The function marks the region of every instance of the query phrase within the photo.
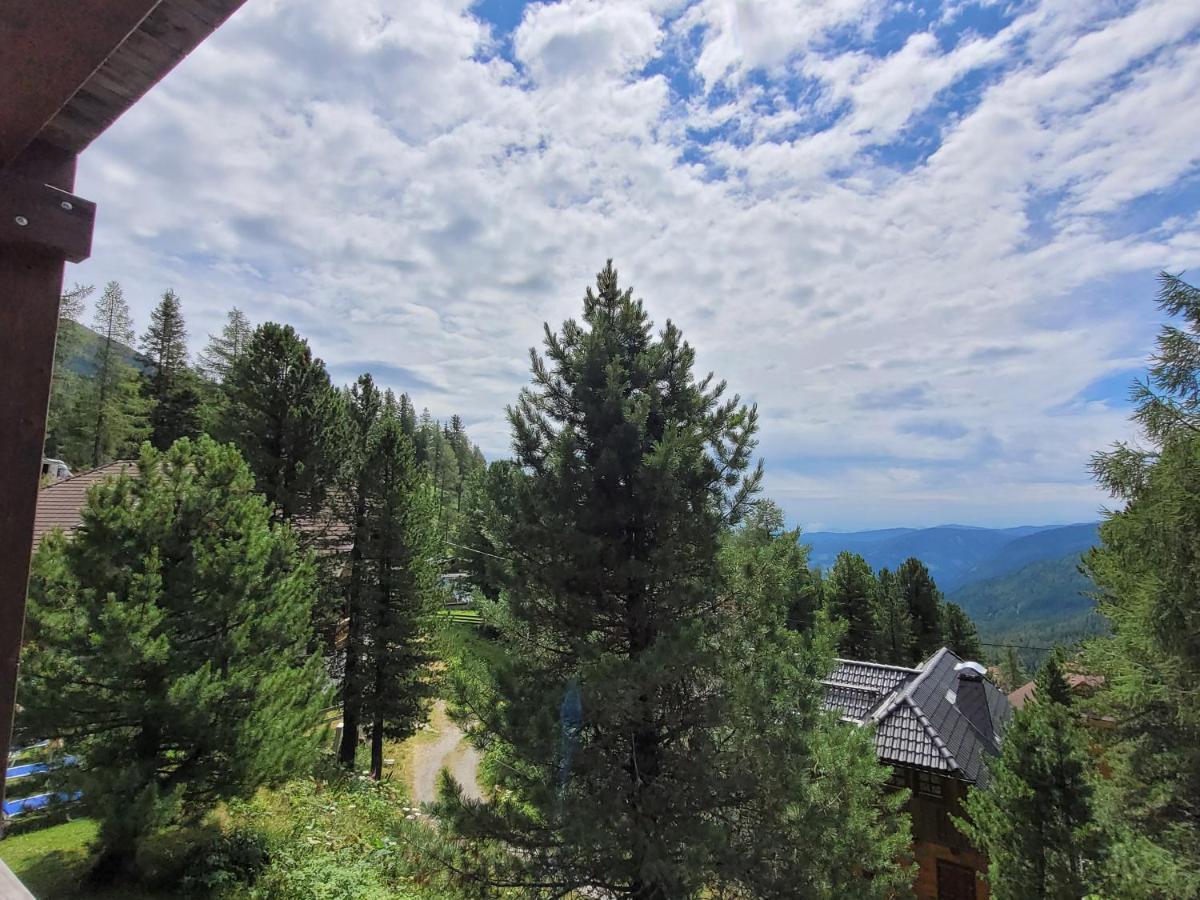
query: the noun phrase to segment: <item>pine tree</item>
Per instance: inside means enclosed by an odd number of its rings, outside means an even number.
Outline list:
[[[486,653],[464,653],[453,668],[457,708],[473,739],[486,749],[497,791],[488,805],[465,804],[446,775],[438,811],[464,878],[480,896],[506,885],[527,897],[560,897],[577,888],[647,900],[694,897],[710,887],[723,896],[886,896],[891,889],[890,824],[868,807],[878,795],[870,783],[846,802],[854,827],[826,847],[812,840],[835,807],[832,771],[843,765],[875,765],[863,735],[834,727],[820,711],[819,676],[830,666],[828,641],[809,643],[787,627],[780,606],[726,591],[718,554],[728,524],[740,518],[760,480],[761,468],[751,468],[756,412],[722,396],[726,385],[693,377],[694,352],[670,323],[655,337],[641,302],[619,287],[610,263],[585,295],[583,319],[545,333],[547,359],[532,353],[533,382],[509,413],[521,472],[498,549],[509,562],[501,598],[489,620],[497,636]],[[857,876],[882,845],[881,876],[876,883]],[[861,744],[822,756],[816,748],[838,738]],[[826,724],[821,740],[807,738]]]
[[[210,335],[208,345],[199,358],[200,367],[206,376],[219,384],[224,383],[248,347],[253,336],[253,329],[246,315],[239,309],[235,307],[230,310],[219,335]]]
[[[371,539],[367,514],[371,486],[369,438],[384,409],[384,400],[369,373],[361,376],[347,393],[346,402],[348,429],[345,464],[341,470],[340,489],[344,517],[349,535],[348,559],[345,568],[345,601],[343,611],[346,638],[343,650],[343,675],[342,686],[343,730],[338,759],[345,767],[353,767],[358,743],[364,676],[361,659],[365,632],[368,543]]]
[[[455,566],[457,570],[466,573],[472,586],[490,600],[497,600],[507,579],[508,563],[504,556],[503,536],[507,525],[504,518],[507,511],[512,510],[518,482],[523,476],[518,466],[507,460],[498,460],[468,477],[464,495],[463,510],[456,533]]]
[[[1095,767],[1085,748],[1084,737],[1069,705],[1057,702],[1068,693],[1057,664],[1052,660],[1039,676],[1036,696],[1017,712],[1006,730],[1000,756],[989,764],[990,783],[986,788],[972,787],[964,804],[968,819],[955,823],[989,856],[988,880],[995,900],[1076,900],[1092,893],[1104,856],[1104,838],[1095,816],[1093,787],[1089,774]]]
[[[1200,663],[1200,640],[1195,623],[1200,619],[1200,531],[1200,474],[1200,289],[1165,271],[1159,278],[1158,306],[1174,320],[1161,329],[1147,378],[1134,384],[1135,420],[1143,432],[1137,445],[1119,444],[1093,458],[1093,472],[1100,483],[1126,502],[1122,510],[1110,514],[1100,528],[1101,545],[1085,557],[1085,568],[1099,588],[1098,608],[1110,625],[1111,636],[1092,641],[1085,655],[1085,667],[1106,679],[1093,704],[1114,726],[1105,730],[1105,758],[1113,770],[1110,825],[1120,838],[1114,852],[1136,875],[1120,886],[1129,896],[1200,896],[1200,696],[1196,689]]]
[[[977,661],[983,657],[983,650],[975,624],[959,605],[952,603],[943,603],[941,617],[944,630],[943,643],[962,659]]]
[[[147,435],[145,403],[140,396],[137,371],[126,361],[125,354],[134,334],[130,312],[119,283],[110,281],[97,302],[93,328],[101,337],[93,376],[84,381],[71,413],[66,443],[69,457],[73,462],[85,462],[98,467],[120,456],[132,455],[136,447]]]
[[[237,445],[255,476],[258,489],[265,494],[277,520],[291,521],[299,517],[313,522],[323,508],[326,495],[340,462],[340,443],[343,427],[337,393],[332,386],[323,361],[313,356],[308,345],[290,326],[267,323],[257,328],[248,346],[230,370],[225,387],[229,403],[217,434]]]
[[[875,595],[874,619],[877,636],[877,661],[907,667],[912,661],[913,626],[907,603],[895,574],[885,568],[878,573],[878,588]]]
[[[142,350],[149,359],[151,368],[145,379],[143,392],[149,402],[150,442],[159,449],[165,449],[181,437],[195,437],[199,432],[199,413],[200,397],[195,378],[188,365],[186,327],[179,298],[172,290],[167,290],[152,313],[149,327],[141,339]]]
[[[874,616],[877,586],[873,572],[864,557],[844,550],[837,557],[824,582],[824,599],[830,618],[844,623],[845,630],[839,645],[839,653],[844,657],[858,659],[870,659],[876,654],[877,638]]]
[[[910,662],[917,662],[926,658],[941,647],[943,635],[943,625],[941,621],[942,597],[925,564],[915,558],[909,558],[898,568],[897,577],[913,623],[913,644]]]
[[[366,632],[362,650],[361,718],[370,724],[371,776],[378,780],[382,775],[384,737],[399,740],[409,737],[424,718],[433,690],[431,665],[434,661],[432,638],[439,593],[437,555],[439,539],[433,514],[432,492],[416,464],[410,444],[396,416],[387,414],[371,428],[366,457],[367,488],[366,531],[368,535],[363,596],[363,622]]]
[[[315,756],[319,710],[326,703],[321,660],[305,653],[314,582],[311,563],[298,554],[290,531],[270,526],[268,511],[237,451],[204,438],[195,444],[184,439],[164,453],[143,446],[137,476],[110,480],[91,490],[81,527],[69,540],[56,532],[43,541],[35,559],[22,664],[21,731],[45,738],[62,738],[80,762],[57,772],[63,790],[82,790],[100,826],[98,875],[115,879],[131,873],[139,846],[148,834],[183,817],[197,817],[221,799],[252,793],[258,786],[303,770]]]

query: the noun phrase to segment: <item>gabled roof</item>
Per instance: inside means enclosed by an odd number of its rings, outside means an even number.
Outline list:
[[[69,478],[43,487],[38,494],[33,537],[35,549],[46,534],[55,529],[60,529],[65,532],[72,532],[80,526],[88,492],[92,486],[110,477],[116,477],[126,472],[135,477],[138,473],[137,462],[128,460],[114,462],[73,476]]]
[[[918,768],[973,782],[987,783],[986,758],[999,752],[1000,734],[1012,713],[1005,695],[987,679],[975,680],[970,687],[959,683],[959,665],[963,660],[944,647],[917,668],[896,667],[866,661],[838,660],[825,685],[825,707],[840,713],[845,721],[874,726],[876,750],[881,762]]]

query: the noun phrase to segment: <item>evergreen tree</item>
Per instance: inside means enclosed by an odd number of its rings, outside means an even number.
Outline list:
[[[793,630],[808,631],[814,626],[820,602],[818,586],[808,566],[808,549],[800,541],[800,529],[786,530],[783,511],[773,501],[762,499],[754,503],[741,527],[730,534],[722,551],[722,561],[731,594],[737,596],[755,589],[762,593],[761,601],[777,609]]]
[[[912,662],[913,625],[908,606],[895,574],[885,568],[878,573],[878,586],[875,596],[874,621],[877,638],[877,661],[893,665],[906,666]]]
[[[119,283],[109,282],[97,303],[93,328],[101,338],[95,362],[96,370],[92,377],[85,380],[71,415],[67,445],[71,461],[85,461],[94,467],[108,462],[120,456],[131,455],[147,434],[145,402],[140,397],[137,371],[126,361],[125,354],[134,334],[130,312]]]
[[[1087,754],[1083,736],[1070,707],[1058,701],[1069,694],[1057,664],[1052,660],[1039,676],[1037,694],[1017,712],[1005,732],[1000,756],[988,765],[992,781],[986,788],[972,787],[964,804],[968,819],[955,822],[989,857],[988,880],[995,900],[1077,900],[1092,892],[1104,853],[1104,836],[1096,820],[1090,771],[1095,767]]]
[[[656,338],[642,305],[619,287],[610,263],[585,296],[583,318],[545,336],[548,360],[533,353],[533,382],[510,412],[518,465],[522,466],[498,553],[509,561],[501,600],[490,619],[497,636],[486,653],[465,653],[454,668],[457,705],[471,736],[486,750],[497,788],[490,804],[464,803],[447,775],[437,812],[459,857],[456,867],[481,896],[505,885],[528,897],[560,897],[577,888],[647,900],[694,897],[710,887],[724,896],[886,896],[895,886],[891,822],[874,806],[878,788],[865,774],[861,790],[844,801],[833,794],[841,767],[875,765],[864,735],[832,726],[820,711],[819,675],[829,669],[828,643],[810,645],[787,627],[779,607],[725,591],[718,553],[727,525],[741,518],[762,471],[750,468],[756,412],[723,397],[725,384],[692,377],[694,353],[671,323]],[[821,826],[844,802],[853,826],[825,835]],[[878,861],[881,875],[874,883],[858,874]],[[824,756],[817,748],[840,738],[846,743]],[[809,838],[832,837],[827,847]]]
[[[845,630],[839,645],[839,655],[855,659],[870,659],[875,655],[877,639],[874,617],[877,584],[871,568],[862,556],[843,550],[837,557],[824,582],[824,600],[830,617],[845,624]]]
[[[1111,869],[1115,884],[1121,869],[1137,873],[1120,887],[1130,896],[1200,896],[1200,696],[1196,689],[1200,667],[1200,541],[1200,474],[1200,290],[1175,275],[1161,273],[1158,306],[1176,321],[1162,327],[1147,378],[1133,385],[1134,418],[1144,433],[1136,446],[1120,444],[1093,459],[1093,471],[1100,483],[1126,502],[1123,510],[1110,514],[1100,529],[1101,545],[1085,557],[1085,568],[1099,589],[1098,608],[1110,625],[1111,636],[1094,640],[1085,653],[1085,666],[1106,679],[1093,704],[1114,726],[1104,731],[1106,760],[1113,770],[1110,826],[1119,837],[1112,856],[1124,863]]]
[[[188,365],[186,328],[179,298],[173,291],[167,290],[151,315],[150,325],[141,340],[141,348],[150,361],[150,370],[147,374],[143,392],[149,402],[150,442],[159,449],[165,449],[181,437],[194,437],[199,431],[199,411],[200,397],[195,378]]]
[[[1009,692],[1015,691],[1028,682],[1028,677],[1023,667],[1015,647],[1007,647],[1004,663],[1000,666],[1005,689]]]
[[[62,738],[79,763],[56,771],[64,790],[82,789],[92,815],[100,820],[98,874],[110,878],[131,874],[139,844],[152,831],[184,817],[196,819],[221,799],[253,792],[259,786],[302,770],[315,756],[319,710],[326,703],[321,659],[305,654],[313,589],[312,564],[298,554],[290,531],[270,526],[269,512],[236,450],[204,438],[195,444],[184,439],[164,453],[143,446],[137,476],[110,480],[91,489],[81,528],[69,539],[57,532],[44,539],[35,558],[22,663],[21,732],[45,738]]]
[[[424,716],[432,693],[432,636],[439,593],[437,556],[439,541],[433,514],[432,492],[416,464],[410,444],[397,418],[389,413],[370,430],[366,458],[367,488],[366,531],[368,535],[363,596],[363,622],[361,718],[370,724],[371,776],[378,780],[382,775],[384,737],[399,741],[410,736]]]
[[[964,660],[979,661],[983,656],[983,650],[975,624],[967,614],[955,603],[944,603],[942,607],[942,620],[944,631],[944,645]]]
[[[456,534],[455,567],[467,574],[472,586],[490,600],[497,600],[508,576],[508,562],[502,554],[505,550],[503,540],[507,525],[504,517],[513,507],[518,481],[523,477],[520,468],[511,461],[499,459],[469,476],[464,494],[463,511]]]
[[[348,392],[346,399],[348,438],[345,444],[345,458],[340,480],[343,514],[349,534],[349,545],[345,570],[345,601],[343,611],[345,635],[342,689],[343,730],[338,759],[345,767],[353,767],[358,743],[364,679],[361,660],[365,633],[368,543],[371,539],[368,517],[368,505],[371,486],[369,438],[384,409],[384,400],[369,373],[361,376]]]
[[[291,521],[299,517],[313,522],[323,508],[326,495],[340,462],[340,442],[343,429],[337,392],[332,386],[323,361],[313,356],[308,345],[290,326],[267,323],[257,329],[244,352],[232,366],[225,386],[228,404],[217,434],[238,446],[254,474],[258,489],[265,494],[277,520]]]
[[[909,558],[903,562],[897,572],[900,589],[906,601],[913,624],[913,645],[910,660],[913,664],[926,658],[941,647],[943,635],[943,626],[941,620],[942,597],[925,564],[915,558]]]
[[[83,345],[84,330],[80,323],[87,299],[94,291],[94,286],[76,285],[60,297],[59,315],[50,395],[47,416],[45,450],[46,455],[62,459],[67,453],[73,406],[78,400],[82,379],[73,367]]]
[[[230,310],[219,335],[210,335],[208,345],[201,355],[199,361],[201,370],[212,380],[220,384],[224,383],[248,347],[253,336],[253,329],[246,315],[239,309],[235,307]]]

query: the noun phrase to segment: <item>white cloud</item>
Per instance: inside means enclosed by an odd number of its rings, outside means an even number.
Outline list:
[[[1102,500],[1083,470],[1089,454],[1126,431],[1121,411],[1076,400],[1092,381],[1129,369],[1147,350],[1153,324],[1151,272],[1200,264],[1200,215],[1176,206],[1162,223],[1126,217],[1127,204],[1153,193],[1162,201],[1195,174],[1200,158],[1186,104],[1200,86],[1199,11],[1184,3],[1146,3],[1118,10],[1056,0],[1032,3],[996,34],[950,42],[918,29],[886,54],[831,39],[848,30],[867,36],[891,8],[883,3],[565,3],[531,5],[511,39],[513,60],[465,2],[255,2],[240,13],[84,155],[78,190],[101,205],[93,259],[70,275],[88,281],[122,280],[142,323],[156,295],[170,285],[182,294],[196,346],[235,302],[257,320],[291,320],[344,379],[365,367],[442,415],[460,411],[487,453],[507,452],[503,409],[527,377],[526,349],[540,339],[541,323],[576,315],[584,286],[610,255],[658,320],[678,321],[701,361],[761,406],[770,484],[795,518],[834,525],[1085,518]],[[641,74],[667,54],[699,84],[727,83],[719,106],[706,92],[682,98],[665,74]],[[936,127],[914,145],[913,124],[938,109]],[[692,144],[688,129],[720,131],[708,147]],[[953,94],[966,76],[985,78],[965,100]],[[818,86],[788,93],[796,75]]]

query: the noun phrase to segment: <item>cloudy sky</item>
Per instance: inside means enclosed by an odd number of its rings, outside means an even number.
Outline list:
[[[1057,0],[921,3],[890,0],[575,0],[527,4],[505,0],[249,0],[237,15],[83,156],[77,191],[100,205],[93,259],[68,271],[68,282],[122,281],[140,327],[165,287],[182,295],[196,350],[234,304],[253,318],[294,323],[343,383],[365,369],[442,417],[458,411],[489,458],[509,452],[503,410],[527,377],[527,348],[539,340],[541,323],[576,315],[584,287],[610,255],[657,321],[676,320],[702,363],[760,406],[768,493],[807,528],[1064,522],[1092,519],[1104,499],[1084,470],[1090,453],[1127,433],[1124,391],[1152,345],[1154,272],[1200,267],[1200,3]]]

